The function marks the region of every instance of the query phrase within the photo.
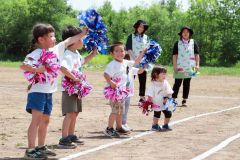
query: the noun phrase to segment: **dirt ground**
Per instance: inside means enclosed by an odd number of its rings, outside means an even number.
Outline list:
[[[188,121],[179,123],[173,126],[173,131],[154,133],[97,151],[87,154],[75,159],[102,160],[106,160],[110,159],[119,160],[156,160],[154,159],[184,160],[193,158],[217,145],[226,139],[240,132],[240,108],[228,111],[196,118],[192,119]],[[100,146],[101,145],[117,141],[137,135],[150,129],[152,121],[152,113],[148,116],[143,115],[137,105],[138,98],[137,94],[131,99],[131,106],[130,106],[128,123],[134,130],[129,136],[125,136],[119,139],[105,137],[102,131],[106,128],[110,108],[106,101],[103,97],[102,90],[105,83],[102,72],[92,71],[86,71],[88,81],[93,85],[94,89],[89,96],[83,99],[83,111],[78,118],[76,128],[76,134],[84,140],[85,144],[74,149],[66,150],[55,148],[61,136],[61,127],[63,118],[61,115],[61,94],[59,91],[55,93],[53,102],[54,106],[49,126],[46,144],[53,148],[57,154],[57,158],[61,158],[79,152]],[[25,109],[27,93],[26,90],[27,82],[24,78],[21,70],[16,68],[8,68],[0,67],[0,160],[6,159],[13,160],[22,159],[27,145],[27,129],[31,119],[31,115],[26,113]],[[173,115],[172,122],[200,114],[222,110],[240,105],[240,78],[228,76],[202,76],[192,79],[188,107],[178,107]],[[240,139],[236,139],[226,147],[206,158],[210,160],[216,160],[220,159],[229,160],[240,160]],[[171,85],[173,85],[173,80],[172,75],[168,75],[168,79]],[[137,79],[135,82],[135,93],[137,93],[138,84]],[[181,97],[182,93],[180,91],[178,101],[181,102]]]

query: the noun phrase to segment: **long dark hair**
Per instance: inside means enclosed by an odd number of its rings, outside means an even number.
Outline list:
[[[48,34],[48,33],[55,32],[55,30],[52,25],[48,24],[41,23],[37,23],[37,24],[33,26],[32,31],[32,39],[30,48],[28,52],[29,53],[36,49],[36,43],[38,43],[38,38]]]

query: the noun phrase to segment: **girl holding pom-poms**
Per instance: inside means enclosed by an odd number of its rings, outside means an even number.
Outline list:
[[[127,134],[130,132],[125,130],[122,127],[122,115],[124,107],[123,107],[125,100],[128,96],[131,91],[129,90],[130,80],[129,76],[130,76],[128,72],[130,71],[135,64],[139,64],[140,61],[146,51],[146,49],[143,50],[134,61],[126,60],[124,59],[125,55],[125,51],[123,43],[119,42],[115,43],[111,46],[109,51],[112,56],[114,60],[113,60],[108,64],[106,69],[104,73],[104,76],[109,87],[105,87],[104,92],[105,96],[109,101],[110,99],[110,105],[112,110],[109,116],[108,122],[108,126],[104,132],[104,134],[110,137],[119,137],[119,134]],[[116,130],[113,128],[115,121],[116,123]]]
[[[58,71],[60,68],[60,61],[66,47],[80,40],[86,34],[86,28],[82,33],[75,36],[69,38],[55,45],[56,40],[55,36],[54,29],[50,24],[45,24],[39,23],[34,26],[32,31],[33,37],[32,41],[33,45],[32,51],[27,55],[24,61],[19,67],[25,71],[25,76],[30,83],[27,100],[26,111],[32,114],[32,119],[30,125],[28,129],[28,148],[25,153],[25,158],[30,159],[46,159],[47,156],[55,156],[56,154],[45,146],[45,140],[50,116],[52,109],[52,93],[57,90],[57,81]],[[38,134],[38,147],[35,146],[35,141]]]
[[[81,56],[77,50],[83,48],[83,43],[81,39],[67,48],[64,54],[61,64],[61,70],[64,75],[62,82],[63,91],[62,94],[62,114],[65,116],[63,121],[62,130],[62,137],[59,141],[59,147],[65,149],[69,149],[76,148],[76,144],[83,144],[83,141],[79,140],[78,136],[74,135],[76,120],[79,112],[82,112],[82,98],[89,94],[92,88],[86,81],[86,77],[83,74],[81,69],[82,65],[88,63],[97,53],[97,49],[93,49],[93,50],[89,55],[84,58]],[[62,36],[63,40],[64,40],[72,36],[78,35],[81,31],[80,29],[72,26],[69,26],[63,31]]]
[[[172,111],[175,111],[167,107],[166,105],[169,99],[170,99],[173,92],[173,91],[170,85],[166,79],[166,74],[167,70],[163,67],[159,66],[155,66],[152,71],[151,75],[151,79],[152,81],[149,87],[148,87],[146,95],[148,96],[147,100],[147,104],[151,105],[154,112],[152,127],[151,129],[155,131],[170,130],[171,130],[170,125],[169,127],[169,122],[172,115]],[[164,122],[164,124],[161,128],[158,123],[161,113],[162,111],[165,117]],[[174,102],[174,107],[175,109],[176,105]]]

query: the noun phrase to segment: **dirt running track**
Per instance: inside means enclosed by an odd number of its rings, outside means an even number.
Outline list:
[[[230,137],[240,133],[240,107],[232,110],[191,119],[187,121],[179,123],[173,126],[173,131],[153,133],[119,144],[97,151],[82,156],[74,159],[101,160],[106,160],[110,159],[119,160],[153,160],[157,159],[170,160],[184,160],[191,159],[207,151],[220,143]],[[119,139],[111,139],[104,136],[102,132],[106,126],[110,108],[107,103],[102,94],[104,83],[103,72],[86,72],[88,80],[94,87],[94,91],[87,97],[83,101],[83,111],[78,118],[76,129],[76,134],[85,141],[85,145],[79,146],[75,149],[66,150],[56,149],[56,145],[61,135],[61,127],[63,118],[61,115],[61,92],[54,93],[54,98],[53,102],[54,106],[47,137],[46,144],[55,149],[58,158],[62,158],[72,154],[94,148],[99,146],[128,138],[140,134],[149,130],[151,126],[152,113],[147,117],[143,115],[136,105],[139,96],[132,98],[129,114],[129,118],[128,123],[134,130],[129,137],[123,137]],[[25,108],[27,95],[26,90],[27,83],[22,74],[22,70],[15,68],[7,68],[1,67],[0,71],[0,160],[17,160],[22,159],[27,145],[27,129],[31,119],[31,115],[26,113]],[[173,116],[172,121],[173,122],[195,115],[222,110],[240,105],[240,77],[218,76],[201,76],[192,80],[189,102],[189,107],[178,107]],[[240,139],[238,138],[224,148],[206,158],[210,160],[240,160]],[[169,82],[173,85],[173,80],[171,74],[168,77]],[[136,90],[138,86],[137,79],[135,82]],[[179,97],[178,102],[182,101]]]

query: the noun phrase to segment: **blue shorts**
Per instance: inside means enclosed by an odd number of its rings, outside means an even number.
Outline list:
[[[32,113],[32,109],[42,112],[44,114],[50,115],[52,110],[52,93],[46,93],[32,92],[34,93],[29,93],[27,99],[26,111],[30,113]]]

